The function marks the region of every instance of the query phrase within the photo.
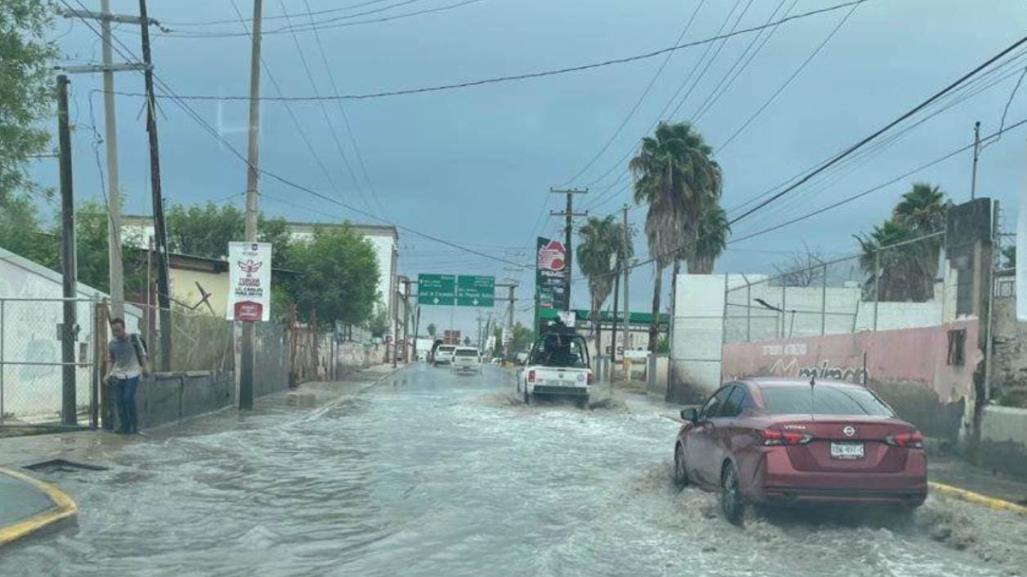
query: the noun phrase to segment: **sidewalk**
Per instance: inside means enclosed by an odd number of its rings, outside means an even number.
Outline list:
[[[929,481],[943,485],[932,487],[936,491],[944,493],[945,486],[949,486],[980,495],[990,499],[995,499],[1021,506],[1023,513],[1027,513],[1027,480],[1019,479],[977,467],[957,457],[930,455],[928,461]],[[953,494],[949,495],[966,500],[964,496]],[[988,503],[979,501],[982,505]]]
[[[74,519],[77,513],[77,508],[73,500],[54,486],[44,483],[18,471],[0,468],[0,547],[26,537],[51,526]]]

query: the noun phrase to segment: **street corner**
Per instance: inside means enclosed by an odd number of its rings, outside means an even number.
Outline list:
[[[77,516],[77,506],[72,498],[55,486],[18,471],[0,467],[0,548],[43,531],[74,522]]]

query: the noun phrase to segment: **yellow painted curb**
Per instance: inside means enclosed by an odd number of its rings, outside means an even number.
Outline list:
[[[46,494],[54,506],[49,510],[8,526],[0,527],[0,546],[5,545],[28,536],[46,527],[77,516],[77,505],[69,496],[55,486],[39,480],[20,472],[0,467],[0,474],[4,474],[22,481],[33,486],[40,491]]]
[[[1023,515],[1027,515],[1027,507],[1022,506],[1005,500],[989,497],[967,490],[945,484],[931,481],[928,486],[935,492],[971,503],[985,506],[992,509],[1009,511]]]

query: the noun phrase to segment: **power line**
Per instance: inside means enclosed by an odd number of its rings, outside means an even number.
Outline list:
[[[374,210],[365,195],[362,187],[356,176],[351,164],[328,113],[324,102],[319,100],[318,105],[336,148],[359,196],[369,210]],[[318,95],[318,88],[297,35],[293,32],[292,37],[304,71],[314,93]],[[278,0],[287,22],[292,23],[283,0]]]
[[[706,112],[710,110],[754,59],[756,55],[760,52],[774,34],[778,28],[773,26],[766,35],[761,38],[762,32],[758,33],[751,41],[710,93],[707,98],[692,117],[693,123],[697,123]],[[772,20],[788,1],[782,0],[768,17],[768,22]],[[789,14],[799,0],[793,0],[791,5],[783,14]]]
[[[951,100],[932,113],[867,148],[856,153],[852,158],[860,160],[861,165],[865,163],[911,131],[947,110],[1000,83],[1017,72],[1018,70],[990,82],[986,83],[988,77],[996,74],[1020,58],[1027,54],[1027,49],[1021,49],[1018,53],[1012,56],[1005,62],[980,75],[955,92],[944,97]],[[777,191],[800,178],[806,171],[815,170],[825,165],[830,159],[820,162],[809,168],[804,170],[762,193],[728,210],[729,214],[739,210]],[[855,170],[859,165],[854,165],[848,169],[849,174]],[[827,183],[821,183],[816,188],[823,188]],[[792,200],[797,200],[806,192]],[[977,84],[985,84],[978,88]]]
[[[239,21],[236,19],[223,19],[219,20],[195,21],[163,21],[166,26],[194,26],[199,27],[226,24],[234,24]],[[321,10],[312,12],[308,10],[306,13],[298,14],[300,16],[311,16],[341,12],[357,8],[380,3],[388,0],[369,0],[367,1],[343,7]],[[263,16],[263,21],[285,19],[286,17],[281,15],[279,16]],[[252,18],[245,18],[246,22],[250,22]]]
[[[336,99],[336,104],[343,119],[349,139],[357,158],[362,174],[371,193],[372,198],[380,213],[385,214],[377,191],[367,169],[362,152],[355,135],[347,112],[341,101]],[[338,96],[340,92],[325,51],[317,26],[313,24],[313,19],[311,16],[312,27],[321,58],[327,73],[334,96]],[[309,12],[310,8],[309,0],[303,0]]]
[[[765,111],[782,92],[791,84],[830,41],[854,12],[858,5],[856,3],[851,9],[828,34],[825,38],[781,85],[773,92],[769,98],[732,133],[724,143],[723,143],[715,150],[720,153],[725,148],[738,136],[747,129],[750,124]]]
[[[471,254],[475,254],[502,263],[524,268],[523,264],[490,255],[417,230],[407,226],[392,222],[333,198],[281,176],[264,168],[254,167],[260,174],[268,176],[284,185],[359,214],[395,227],[409,233]],[[223,145],[246,165],[251,166],[247,158],[243,155],[214,128],[172,90],[155,72],[153,78],[163,92],[195,122],[209,134]],[[124,45],[116,36],[112,36],[112,40],[116,41],[121,48],[110,45],[122,58],[131,61],[138,61],[130,48]],[[88,20],[78,17],[95,35],[102,38],[100,31],[94,28]],[[70,9],[71,7],[67,0],[58,0]],[[84,9],[81,0],[73,0]]]
[[[264,101],[315,101],[320,99],[327,100],[361,100],[445,91],[485,85],[553,76],[623,64],[653,58],[660,55],[687,48],[709,44],[716,41],[747,34],[792,21],[833,12],[848,7],[870,1],[871,0],[851,0],[847,2],[782,18],[773,23],[755,26],[700,40],[678,44],[649,52],[625,57],[611,59],[580,65],[513,75],[508,75],[455,83],[423,87],[359,94],[327,96],[259,97]],[[248,101],[250,96],[234,95],[230,96],[210,95],[175,95],[180,100],[230,100]],[[115,92],[124,96],[142,96],[142,93]]]
[[[914,115],[984,69],[1016,48],[1027,41],[1027,35],[992,57],[899,117],[843,151],[825,163],[820,167],[804,176],[795,183],[776,193],[745,212],[741,215],[730,220],[728,224],[732,225],[770,204],[811,179],[831,166],[837,163],[903,121]]]
[[[781,223],[746,235],[736,239],[732,239],[729,244],[740,242],[771,232],[775,231],[852,202],[904,179],[918,172],[952,158],[972,148],[974,144],[969,144],[956,149],[940,157],[919,166],[885,182],[829,205]],[[1027,123],[1027,118],[1020,121],[992,134],[988,138],[999,136],[1006,131],[1014,129]]]
[[[614,132],[596,154],[573,176],[560,185],[567,186],[587,171],[607,150],[637,111],[668,64],[674,54],[668,53],[633,106]],[[674,43],[679,44],[687,33],[706,0],[699,0],[689,19]]]

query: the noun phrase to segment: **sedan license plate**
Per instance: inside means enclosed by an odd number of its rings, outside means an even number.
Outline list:
[[[842,459],[851,460],[864,458],[864,447],[863,443],[831,443],[830,452],[831,457],[835,459]]]

